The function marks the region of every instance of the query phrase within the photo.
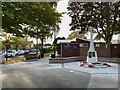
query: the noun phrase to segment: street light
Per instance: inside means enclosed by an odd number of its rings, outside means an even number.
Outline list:
[[[36,40],[36,54],[38,54],[38,30],[37,28]]]
[[[56,29],[57,31],[57,26],[55,26],[53,27],[54,35],[54,46],[53,50],[54,48],[54,53],[53,58],[55,58],[56,54],[55,41],[57,32]]]
[[[54,44],[54,59],[56,55],[55,43]],[[56,38],[55,26],[54,29],[54,42]]]

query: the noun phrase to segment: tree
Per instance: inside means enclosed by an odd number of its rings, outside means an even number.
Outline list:
[[[86,33],[87,32],[79,33],[81,31],[75,31],[73,32],[72,33],[68,35],[67,39],[71,39],[78,38],[82,38],[86,39],[85,35]]]
[[[28,40],[27,38],[17,37],[13,36],[15,37],[12,37],[10,38],[11,46],[17,50],[18,49],[26,49],[31,48],[31,47],[33,43],[33,42]]]
[[[17,48],[21,48],[20,45],[20,41],[19,37],[12,37],[10,38],[11,46],[17,50],[19,49]]]
[[[53,41],[53,45],[54,43],[56,45],[58,40],[65,40],[65,37],[58,37]]]
[[[69,13],[68,13],[69,15],[72,19],[72,21],[70,25],[71,26],[71,30],[80,29],[81,29],[81,33],[83,31],[88,31],[89,27],[93,27],[94,28],[94,32],[95,30],[101,38],[102,37],[106,42],[107,56],[110,57],[110,46],[111,40],[113,35],[118,33],[120,31],[119,27],[120,29],[120,1],[118,2],[94,2],[96,3],[90,2],[69,2],[69,6],[68,7]]]
[[[23,33],[24,35],[24,30],[22,29],[22,25],[29,25],[29,27],[33,27],[37,26],[39,28],[45,25],[50,25],[50,26],[54,25],[60,21],[60,16],[62,15],[58,13],[54,7],[53,9],[53,5],[55,4],[48,2],[3,2],[2,5],[2,9],[3,13],[2,18],[2,27],[5,31],[9,33],[14,33],[12,34],[18,36],[22,36]]]
[[[3,15],[2,16],[3,20],[2,18],[3,24],[3,28],[7,33],[11,33],[16,36],[20,36],[21,37],[26,36],[26,34],[32,37],[40,38],[40,39],[42,43],[42,48],[43,46],[43,41],[46,37],[51,36],[52,32],[51,34],[52,29],[49,28],[55,26],[61,21],[60,19],[61,15],[62,14],[57,12],[55,7],[56,3],[50,2],[5,2],[3,3],[2,4]]]

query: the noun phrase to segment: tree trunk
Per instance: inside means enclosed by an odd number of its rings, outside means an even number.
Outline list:
[[[41,38],[41,49],[43,53],[43,38]]]
[[[41,52],[41,58],[44,58],[44,54],[43,45],[43,40],[45,39],[41,38],[41,49],[40,54]]]
[[[16,51],[18,51],[18,46],[16,46]]]
[[[111,57],[111,53],[110,46],[111,43],[109,42],[110,41],[106,42],[106,53],[107,57],[111,58],[109,57]]]

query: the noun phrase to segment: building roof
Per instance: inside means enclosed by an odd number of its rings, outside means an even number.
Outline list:
[[[77,38],[76,37],[76,41],[75,39],[71,40],[59,40],[58,39],[57,44],[64,43],[70,43],[74,41],[76,42],[78,40],[82,40],[84,42],[85,41],[86,42],[90,42],[90,39]],[[105,43],[105,41],[101,40],[94,40],[94,42],[98,42]]]
[[[90,39],[86,39],[80,38],[76,38],[76,40],[79,39],[77,40],[81,40],[85,41],[90,42]],[[105,43],[105,41],[103,40],[95,40],[92,42],[101,42]]]
[[[90,42],[90,39],[78,38],[75,39],[78,40],[76,39],[86,41]]]
[[[74,40],[59,40],[58,39],[57,44],[64,43],[72,43],[70,42]]]
[[[101,40],[95,40],[92,42],[101,42],[105,43],[105,41]]]

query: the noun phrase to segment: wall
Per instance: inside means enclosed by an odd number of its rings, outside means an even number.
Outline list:
[[[111,47],[111,57],[116,57],[120,58],[120,44],[112,44]]]
[[[80,43],[75,43],[77,44],[73,43],[75,44],[69,44],[69,45],[73,45],[74,47],[74,45],[78,48],[74,49],[70,48],[72,47],[67,47],[70,49],[66,49],[63,47],[68,46],[68,44],[62,44],[62,57],[70,57],[79,56],[86,57],[87,55],[87,53],[89,49],[89,42],[87,47],[82,47],[81,48]],[[105,43],[99,42],[95,43],[94,42],[95,48],[95,49],[97,52],[98,57],[106,57],[106,47]],[[119,58],[118,57],[120,58],[120,44],[111,44],[111,51],[110,49],[111,53],[111,57]],[[58,47],[58,51],[60,55],[61,53],[61,46],[59,43]],[[99,46],[96,46],[96,44],[99,44]]]
[[[87,57],[87,53],[89,49],[88,47],[80,47],[80,56],[82,56]]]
[[[96,43],[94,44],[99,44],[99,47],[95,47],[95,49],[97,52],[98,57],[106,57],[106,48],[105,43]]]
[[[72,44],[62,44],[61,57],[70,57],[79,56],[80,55],[79,50],[79,44],[74,44],[70,43]]]

